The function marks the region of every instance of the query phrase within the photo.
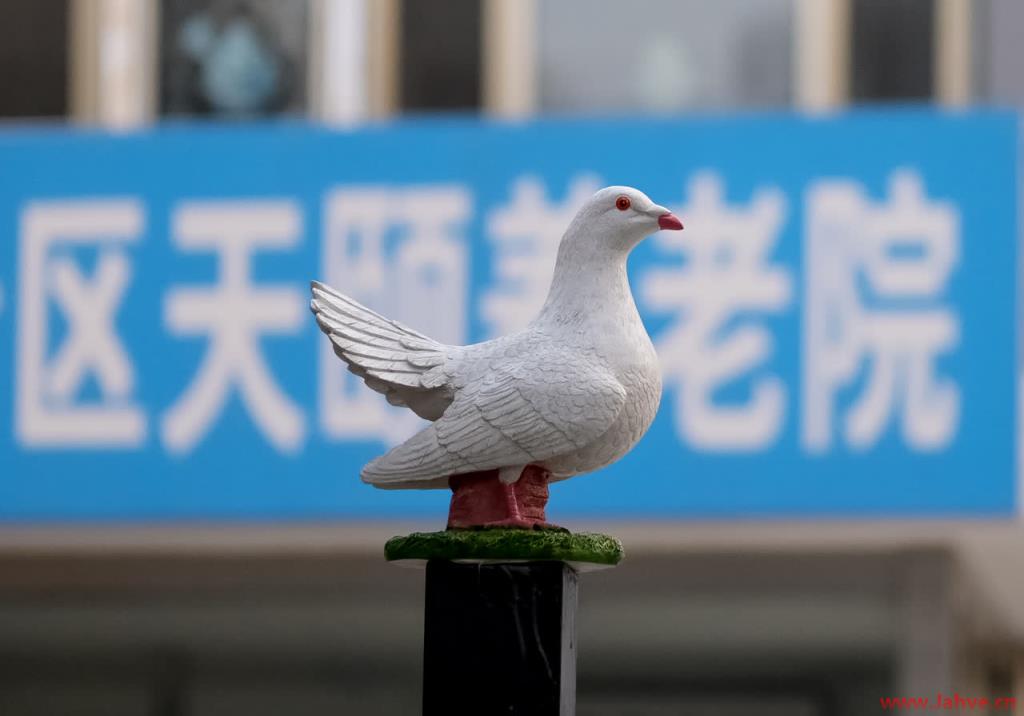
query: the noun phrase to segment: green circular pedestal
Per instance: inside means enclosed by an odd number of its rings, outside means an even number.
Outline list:
[[[615,566],[623,558],[623,549],[619,540],[606,535],[594,533],[574,533],[564,530],[535,530],[497,528],[459,529],[392,537],[385,545],[386,560],[420,565],[433,558],[459,562],[497,562],[560,561],[569,563],[579,571],[587,571]]]

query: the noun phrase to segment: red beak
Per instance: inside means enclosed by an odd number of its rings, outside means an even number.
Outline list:
[[[681,230],[684,228],[682,223],[678,217],[671,213],[665,213],[658,217],[658,224],[661,230]]]

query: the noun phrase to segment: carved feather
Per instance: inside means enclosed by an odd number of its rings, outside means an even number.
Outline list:
[[[422,418],[437,420],[452,401],[453,391],[444,369],[448,347],[396,321],[386,318],[315,280],[311,285],[313,297],[310,305],[320,328],[331,340],[334,351],[349,367],[350,372],[363,379],[367,386],[384,395],[390,404],[409,408]]]

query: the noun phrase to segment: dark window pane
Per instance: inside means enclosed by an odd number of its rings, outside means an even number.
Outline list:
[[[401,20],[402,39],[400,57],[401,105],[403,109],[474,109],[480,106],[481,9],[479,0],[446,0],[442,3],[425,0],[405,0],[402,5]]]
[[[933,96],[934,0],[855,0],[852,7],[851,92],[853,100],[883,100],[928,99]]]
[[[68,0],[32,0],[24,2],[11,1],[0,3],[0,97],[0,116],[13,117],[27,117],[62,116],[67,113],[68,77]]]
[[[163,0],[161,31],[161,112],[173,115],[205,115],[223,117],[250,117],[289,112],[302,112],[305,104],[306,49],[308,45],[308,3],[303,0],[280,2],[273,0]]]

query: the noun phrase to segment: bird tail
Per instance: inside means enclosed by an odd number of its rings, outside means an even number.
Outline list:
[[[440,447],[434,425],[430,425],[384,455],[376,458],[364,466],[361,472],[361,479],[367,483],[383,489],[434,489],[447,487],[449,478],[457,467],[451,464],[451,456]]]

